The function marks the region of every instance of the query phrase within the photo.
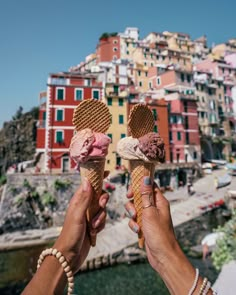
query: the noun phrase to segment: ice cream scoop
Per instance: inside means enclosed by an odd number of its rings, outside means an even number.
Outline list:
[[[143,136],[138,139],[139,143],[138,147],[143,154],[151,161],[155,161],[164,162],[165,158],[165,154],[164,143],[163,139],[159,136],[159,134],[154,132],[150,132]]]
[[[117,152],[121,157],[122,158],[126,160],[138,160],[140,159],[146,162],[150,162],[150,161],[141,151],[139,147],[139,140],[136,138],[130,137],[126,137],[119,140],[119,141],[117,145]]]
[[[109,137],[106,135],[102,133],[93,132],[91,129],[87,128],[77,132],[73,137],[69,148],[70,155],[73,160],[77,163],[84,163],[92,159],[105,158],[108,152],[108,147],[111,141]]]
[[[139,138],[127,137],[123,138],[118,142],[117,147],[117,151],[120,156],[124,159],[129,160],[142,160],[145,162],[163,162],[165,158],[164,142],[163,141],[160,137],[158,133],[151,132]]]

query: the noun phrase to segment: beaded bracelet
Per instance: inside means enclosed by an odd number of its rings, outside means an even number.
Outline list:
[[[205,277],[202,284],[200,288],[200,290],[198,294],[198,295],[202,295],[204,290],[205,289],[208,282],[208,279]]]
[[[200,269],[196,268],[196,272],[194,281],[192,286],[188,294],[188,295],[192,295],[194,291],[196,288],[199,277],[199,270]]]
[[[202,294],[205,295],[207,295],[208,292],[211,287],[211,283],[208,281],[206,285],[205,289],[204,289]]]
[[[37,269],[39,269],[42,263],[46,256],[51,255],[52,255],[57,258],[61,265],[62,266],[67,278],[68,284],[68,290],[67,295],[71,295],[73,291],[74,287],[74,277],[70,267],[64,256],[63,256],[61,252],[54,248],[50,248],[43,251],[42,252],[39,257],[37,264]]]

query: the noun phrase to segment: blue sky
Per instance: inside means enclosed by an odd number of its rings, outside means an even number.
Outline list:
[[[4,121],[10,120],[20,105],[26,112],[38,104],[38,93],[46,88],[46,82],[49,73],[68,70],[70,66],[78,64],[87,55],[94,51],[99,37],[104,32],[123,32],[127,26],[139,27],[141,38],[152,31],[160,32],[165,30],[189,33],[194,39],[206,33],[209,45],[223,42],[230,38],[236,37],[235,15],[236,7],[236,0],[200,0],[196,1],[186,0],[169,0],[164,1],[154,0],[141,1],[137,0],[121,0],[117,1],[109,0],[36,0],[0,0],[0,100],[1,104],[0,113],[0,128]]]

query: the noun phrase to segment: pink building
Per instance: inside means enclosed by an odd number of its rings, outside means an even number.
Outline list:
[[[164,89],[165,93],[165,98],[169,105],[169,125],[170,135],[169,133],[170,141],[170,158],[171,162],[187,162],[200,161],[201,159],[200,143],[197,108],[196,99],[194,94],[195,90],[193,86],[193,76],[192,72],[186,72],[178,70],[171,70],[163,71],[157,68],[151,68],[149,72],[150,81],[154,89]]]

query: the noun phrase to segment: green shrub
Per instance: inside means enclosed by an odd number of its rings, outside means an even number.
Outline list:
[[[217,241],[216,246],[212,254],[213,264],[216,268],[218,270],[220,270],[224,264],[236,259],[236,211],[234,211],[233,215],[231,220],[230,220],[222,227],[218,227],[216,231],[217,232],[223,232],[224,236],[218,240]]]
[[[56,190],[61,190],[66,189],[71,185],[71,181],[68,179],[64,180],[60,179],[56,179],[54,183],[54,186]]]
[[[32,188],[28,180],[26,179],[24,179],[23,186],[28,189],[31,190]]]
[[[24,198],[21,196],[17,196],[14,201],[15,205],[19,206],[18,207],[22,205],[24,201]]]
[[[7,179],[6,175],[2,175],[0,178],[0,186],[6,184],[7,180]]]
[[[50,206],[48,205],[52,206],[56,205],[56,200],[54,196],[52,195],[47,191],[45,191],[42,196],[41,199],[44,206]]]

